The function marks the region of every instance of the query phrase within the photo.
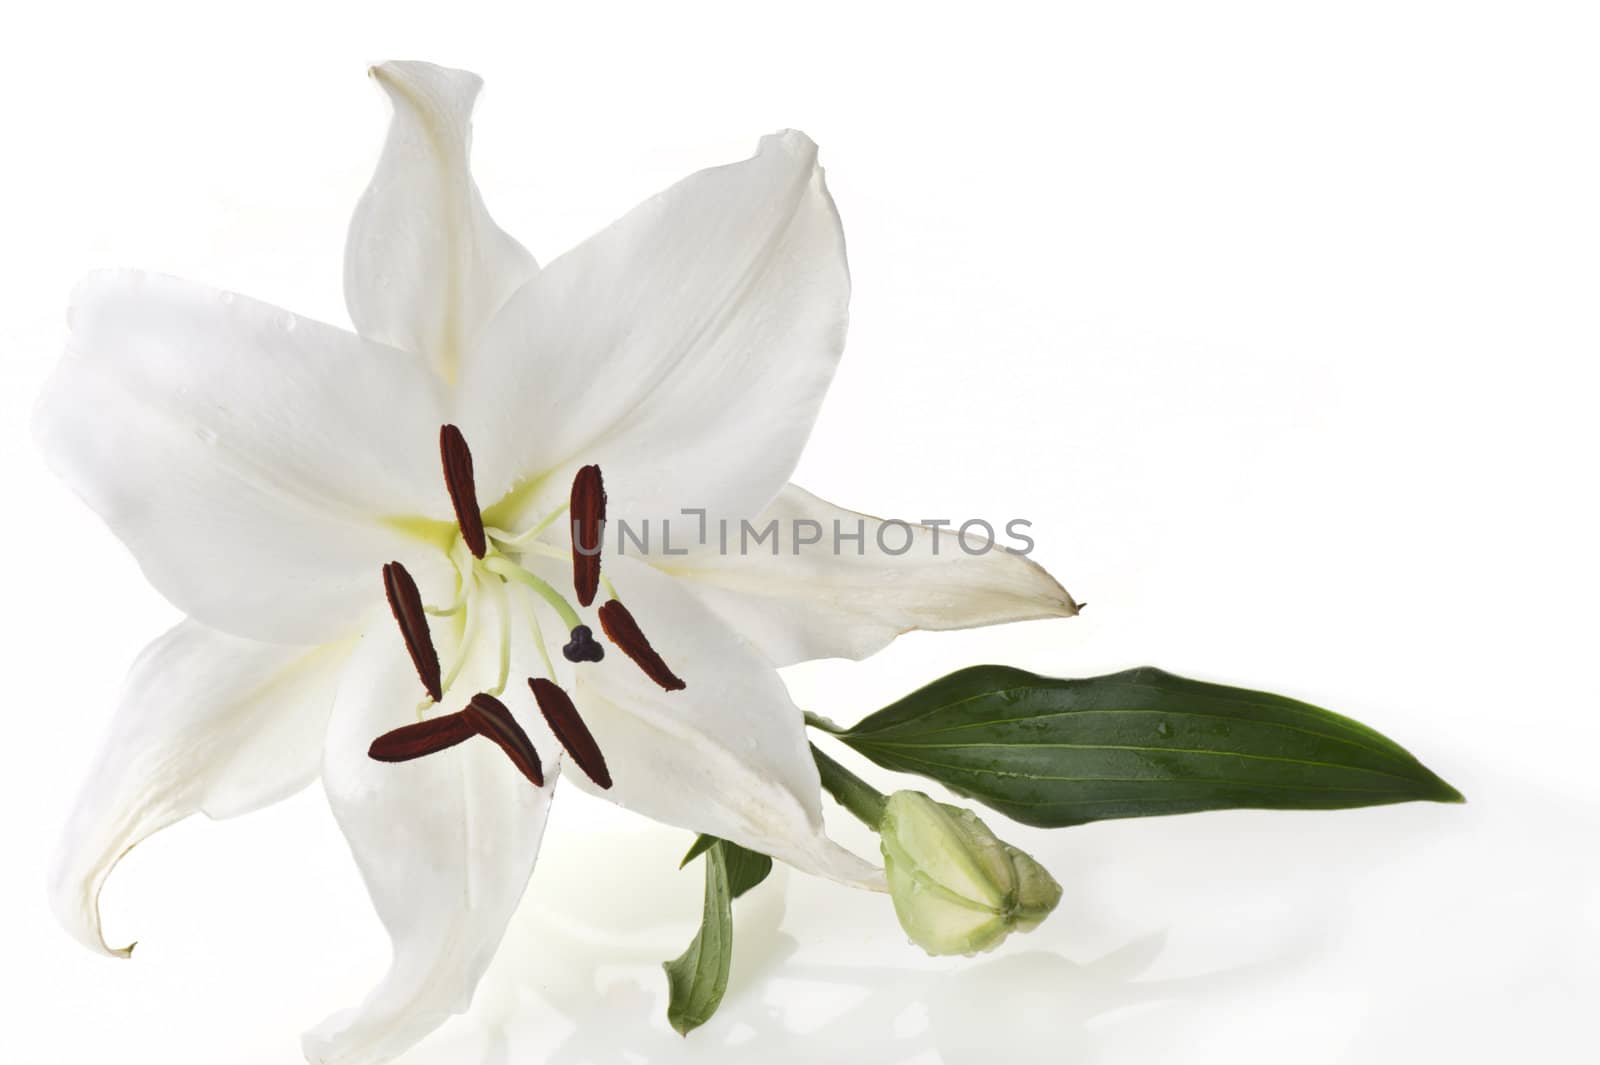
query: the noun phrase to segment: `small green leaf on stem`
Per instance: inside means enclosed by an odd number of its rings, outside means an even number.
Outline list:
[[[701,833],[680,863],[680,869],[715,846],[720,845],[727,866],[732,897],[736,899],[765,880],[774,866],[771,857],[747,849],[729,841]]]
[[[726,991],[730,973],[732,949],[732,897],[725,858],[719,847],[713,845],[704,852],[706,863],[704,906],[701,928],[683,955],[662,964],[668,979],[669,1000],[667,1012],[669,1023],[682,1037],[702,1025],[714,1015]]]
[[[685,856],[679,868],[698,857],[705,857],[706,874],[702,926],[684,954],[664,964],[669,989],[668,1022],[682,1036],[707,1022],[717,1010],[726,992],[730,975],[733,937],[731,902],[759,884],[772,872],[772,858],[713,836],[700,835]]]

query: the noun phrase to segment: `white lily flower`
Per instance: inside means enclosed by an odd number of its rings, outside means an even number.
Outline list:
[[[1041,568],[1014,554],[931,553],[923,529],[907,555],[591,557],[572,550],[569,521],[661,519],[688,505],[737,519],[767,512],[832,520],[840,511],[787,484],[843,348],[849,285],[842,232],[810,139],[792,130],[764,138],[752,159],[692,174],[543,269],[489,217],[468,170],[470,114],[481,81],[471,74],[408,61],[374,69],[395,110],[382,160],[349,228],[344,287],[356,334],[186,281],[128,272],[91,275],[72,296],[70,344],[37,409],[35,432],[53,466],[113,528],[159,591],[189,616],[141,656],[71,820],[50,883],[56,913],[77,939],[106,954],[97,896],[118,859],[147,836],[197,811],[223,819],[279,800],[319,776],[395,947],[390,973],[363,1003],[306,1034],[309,1060],[343,1065],[390,1060],[468,1004],[529,878],[565,749],[574,782],[665,823],[720,836],[839,882],[882,888],[881,872],[827,839],[802,719],[773,667],[813,656],[865,656],[908,628],[949,628],[1076,613],[1074,602]],[[592,610],[603,564],[605,601]]]

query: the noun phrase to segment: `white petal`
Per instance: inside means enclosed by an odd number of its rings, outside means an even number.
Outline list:
[[[791,484],[752,525],[756,536],[776,519],[778,534],[741,552],[741,528],[730,526],[727,553],[720,552],[715,525],[708,532],[708,546],[680,559],[652,555],[654,564],[673,574],[778,666],[826,657],[863,658],[886,646],[896,635],[916,629],[946,630],[1076,615],[1077,603],[1045,569],[1026,557],[1000,548],[973,529],[960,541],[956,529],[891,523],[836,507]],[[819,535],[820,542],[797,547],[797,541]],[[697,535],[697,524],[689,520],[684,528]],[[797,537],[796,523],[812,522]]]
[[[842,231],[810,139],[793,131],[765,137],[753,159],[695,174],[660,194],[554,262],[514,296],[491,322],[463,372],[461,416],[469,439],[480,441],[487,457],[480,482],[487,500],[522,480],[529,495],[546,490],[531,512],[566,494],[574,465],[598,462],[604,469],[612,519],[672,516],[683,506],[749,516],[775,496],[796,463],[845,343],[849,282]]]
[[[322,743],[340,671],[350,644],[306,648],[253,642],[215,632],[186,620],[150,645],[133,666],[107,736],[75,804],[51,870],[50,895],[55,912],[69,932],[94,950],[125,957],[132,948],[111,949],[103,938],[98,907],[100,889],[119,860],[146,837],[198,811],[219,819],[245,813],[290,795],[314,778],[321,761]]]
[[[355,629],[360,609],[377,599],[380,564],[418,546],[381,520],[384,515],[450,514],[438,469],[439,385],[418,358],[254,301],[163,276],[110,271],[88,277],[73,294],[70,344],[35,411],[34,431],[53,468],[102,516],[138,559],[153,585],[183,611],[222,631],[280,642],[315,643]]]
[[[304,1035],[305,1054],[314,1065],[375,1065],[403,1052],[458,1012],[465,1012],[533,870],[559,765],[554,752],[540,748],[548,784],[535,789],[492,742],[477,736],[453,748],[406,763],[384,765],[366,755],[375,737],[414,720],[420,689],[399,637],[384,629],[365,635],[343,679],[329,730],[324,778],[327,795],[394,946],[390,971],[360,1006],[329,1018]],[[508,699],[508,705],[521,716],[522,700]]]
[[[574,700],[607,761],[614,787],[598,794],[664,823],[725,838],[813,873],[858,886],[881,887],[881,872],[828,839],[823,829],[819,775],[809,749],[801,714],[773,668],[671,579],[634,560],[620,558],[606,562],[621,599],[670,668],[687,683],[684,691],[664,692],[615,646],[608,646],[603,662],[578,666]],[[596,791],[579,770],[567,774],[576,783]]]
[[[484,323],[519,286],[538,271],[536,263],[524,248],[495,225],[469,172],[472,110],[482,82],[475,74],[419,62],[389,62],[370,71],[393,103],[393,116],[380,163],[350,222],[345,255],[345,294],[352,321],[363,335],[425,356],[447,380],[453,379],[461,356]]]

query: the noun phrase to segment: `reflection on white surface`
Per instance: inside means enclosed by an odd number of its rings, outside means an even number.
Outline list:
[[[661,961],[683,950],[699,917],[699,869],[674,873],[685,835],[599,816],[594,827],[553,837],[532,893],[473,1010],[404,1059],[410,1065],[611,1065],[688,1062],[1057,1063],[1219,1062],[1292,1053],[1299,1062],[1397,1060],[1403,1048],[1475,1061],[1560,1043],[1562,1025],[1540,1019],[1577,1006],[1595,934],[1568,924],[1596,884],[1594,859],[1565,854],[1523,830],[1510,811],[1492,817],[1471,806],[1398,808],[1338,814],[1234,814],[1086,828],[1050,835],[1017,828],[1069,889],[1060,909],[1041,929],[981,958],[930,959],[906,944],[883,897],[851,893],[783,871],[736,905],[736,950],[730,995],[713,1021],[683,1040],[667,1027]],[[1494,943],[1494,965],[1484,967],[1483,930],[1516,927],[1521,944]],[[1508,1013],[1525,1013],[1529,1021],[1507,1046]],[[624,870],[652,869],[660,876],[622,880]],[[1453,894],[1448,910],[1434,905],[1439,891]],[[1573,959],[1571,972],[1549,964],[1557,956]]]

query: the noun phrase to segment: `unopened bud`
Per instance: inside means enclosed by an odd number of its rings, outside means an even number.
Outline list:
[[[1035,927],[1058,905],[1062,892],[1058,883],[1030,856],[1001,840],[970,810],[936,802],[921,792],[901,791],[889,797],[879,829],[888,884],[899,921],[914,942],[932,955],[972,954],[993,949],[1013,931],[1028,931]]]

